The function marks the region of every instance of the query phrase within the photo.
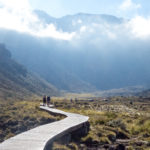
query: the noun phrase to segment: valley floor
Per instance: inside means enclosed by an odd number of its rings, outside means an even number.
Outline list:
[[[85,136],[80,138],[78,135],[72,135],[72,139],[70,143],[65,144],[60,143],[59,141],[54,143],[53,150],[73,150],[71,149],[78,150],[96,150],[100,149],[105,150],[121,150],[125,149],[130,150],[150,150],[150,109],[149,111],[150,105],[150,99],[144,99],[137,97],[111,97],[106,99],[98,98],[93,98],[93,100],[79,100],[75,99],[71,100],[64,98],[57,100],[57,97],[53,102],[57,108],[66,111],[70,112],[79,113],[90,117],[89,121],[90,127],[89,133]]]
[[[77,99],[69,97],[69,98],[64,97],[60,98],[56,97],[53,97],[51,103],[53,103],[56,108],[64,111],[82,114],[83,115],[89,116],[89,120],[90,126],[88,134],[82,137],[79,136],[78,133],[72,134],[71,141],[67,143],[60,142],[61,140],[54,142],[53,146],[53,150],[96,150],[100,149],[107,150],[121,150],[125,149],[130,150],[149,150],[150,148],[150,99],[141,98],[137,97],[110,97],[106,99],[100,98],[87,98],[82,99],[78,98]],[[40,99],[35,100],[21,101],[0,101],[0,142],[1,142],[15,135],[40,125],[52,122],[58,120],[63,119],[63,116],[55,116],[43,111],[39,110]]]

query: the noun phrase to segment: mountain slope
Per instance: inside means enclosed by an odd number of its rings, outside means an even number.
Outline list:
[[[47,41],[46,43],[44,42],[45,38],[44,40],[40,38],[36,38],[29,35],[24,35],[16,33],[18,32],[12,31],[8,32],[4,30],[3,30],[0,35],[7,37],[6,41],[3,41],[11,51],[12,55],[12,57],[16,59],[18,62],[22,64],[30,70],[31,70],[39,75],[39,76],[47,81],[53,85],[57,88],[61,90],[71,91],[72,92],[92,91],[96,88],[90,84],[89,83],[84,81],[77,75],[69,70],[68,70],[65,58],[69,58],[69,54],[65,53],[59,49],[60,48],[54,47],[59,43],[52,42],[48,40]],[[48,41],[48,45],[46,44]]]
[[[150,86],[150,66],[149,68],[150,61],[149,38],[141,40],[133,35],[133,31],[129,29],[130,21],[119,18],[109,15],[95,15],[79,13],[79,14],[65,16],[61,18],[54,18],[41,11],[36,11],[34,12],[38,17],[42,27],[43,26],[41,31],[45,31],[47,36],[40,36],[27,33],[0,29],[0,41],[6,44],[11,51],[14,59],[29,69],[35,72],[41,77],[59,89],[75,92],[115,89],[136,86]],[[72,39],[66,40],[59,38],[60,37],[67,36],[75,32],[75,35]],[[36,24],[32,29],[37,28]]]
[[[45,94],[54,95],[58,94],[58,92],[56,88],[49,84],[45,81],[44,80],[39,78],[39,77],[28,72],[26,68],[19,64],[11,58],[11,53],[6,49],[4,45],[0,44],[0,97],[4,98],[8,98],[8,99],[13,97],[18,98],[22,98],[27,97],[33,95],[40,95]]]

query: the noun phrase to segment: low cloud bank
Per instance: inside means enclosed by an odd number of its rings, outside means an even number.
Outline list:
[[[72,28],[74,28],[74,31],[66,31],[65,32],[63,28],[58,28],[55,22],[47,23],[43,22],[32,10],[28,1],[29,0],[11,0],[13,1],[5,0],[0,0],[0,28],[2,28],[16,31],[29,34],[40,37],[47,37],[60,40],[64,40],[73,42],[75,41],[79,43],[82,43],[82,41],[90,41],[87,43],[91,43],[99,46],[102,42],[106,43],[104,42],[108,40],[117,41],[123,39],[123,38],[128,39],[137,40],[135,39],[148,40],[150,37],[150,18],[145,18],[141,16],[137,16],[132,19],[121,22],[123,23],[113,24],[101,21],[101,23],[92,21],[89,23],[84,22],[83,20],[79,18],[78,20],[72,20]],[[130,0],[126,0],[120,7],[120,9],[126,9],[124,10],[131,8],[138,9],[141,7],[140,4],[135,4]],[[64,24],[65,28],[71,24]]]

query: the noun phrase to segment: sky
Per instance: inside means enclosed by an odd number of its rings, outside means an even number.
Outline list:
[[[75,38],[78,39],[89,37],[93,38],[93,34],[96,40],[93,42],[98,43],[95,41],[101,37],[102,35],[109,38],[118,39],[123,36],[128,34],[129,37],[146,39],[144,38],[150,38],[150,10],[149,8],[150,4],[150,0],[43,0],[0,0],[0,29],[8,29],[30,34],[35,36],[42,37],[48,37],[60,40],[65,40],[70,41]],[[54,17],[61,17],[67,15],[74,14],[82,12],[82,13],[97,14],[108,14],[128,19],[130,20],[120,25],[100,24],[96,24],[92,22],[88,25],[80,24],[81,28],[76,31],[72,32],[63,31],[63,29],[58,29],[54,23],[47,24],[49,23],[44,24],[32,11],[36,9],[42,10]],[[99,31],[97,35],[97,30]],[[82,23],[82,20],[79,22]],[[124,28],[124,31],[121,29]],[[75,23],[78,24],[78,22]]]
[[[134,15],[139,15],[146,16],[146,17],[150,15],[150,11],[149,7],[150,5],[150,1],[148,0],[43,0],[29,0],[29,2],[31,5],[33,9],[40,9],[45,11],[51,15],[52,16],[57,17],[61,17],[66,15],[80,13],[80,12],[94,14],[108,14],[117,16],[125,18],[130,18],[136,16]]]

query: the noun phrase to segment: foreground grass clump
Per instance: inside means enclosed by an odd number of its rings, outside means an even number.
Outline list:
[[[63,145],[58,143],[59,142],[54,142],[52,150],[79,150],[78,146],[74,143],[71,143],[67,145]]]
[[[53,100],[53,102],[57,108],[66,111],[74,113],[78,113],[84,115],[89,116],[90,129],[88,134],[84,137],[81,138],[77,141],[72,138],[72,142],[76,145],[77,149],[89,149],[87,148],[96,149],[100,148],[105,149],[107,149],[111,147],[115,147],[113,148],[116,149],[122,146],[128,150],[136,149],[141,150],[150,149],[150,114],[149,114],[142,109],[141,111],[141,109],[142,103],[137,102],[131,103],[131,97],[129,100],[124,98],[122,102],[118,97],[116,100],[110,100],[107,102],[100,101],[96,100],[91,101],[73,100],[61,99],[57,100],[57,99]],[[68,143],[65,148],[62,148],[67,150],[69,147]],[[150,106],[144,104],[144,108]],[[54,148],[54,150],[56,145],[55,143]],[[60,146],[58,142],[57,146],[59,145]]]
[[[26,101],[5,101],[7,102],[1,101],[0,104],[0,142],[1,142],[15,135],[20,133],[38,126],[44,124],[52,122],[59,120],[63,118],[62,116],[54,116],[50,114],[47,112],[40,110],[39,107],[40,101],[38,100],[30,100]]]

